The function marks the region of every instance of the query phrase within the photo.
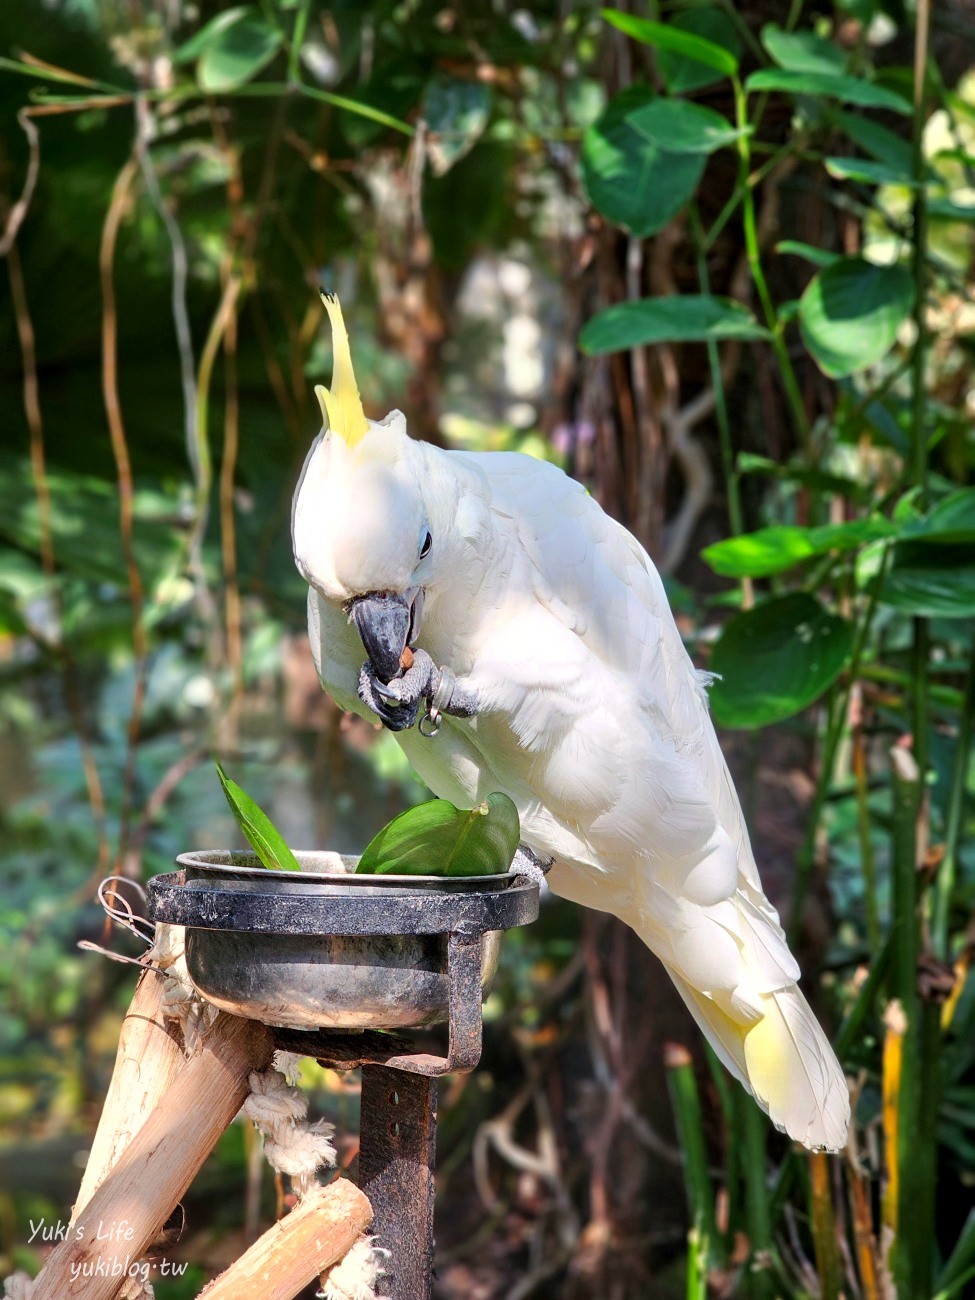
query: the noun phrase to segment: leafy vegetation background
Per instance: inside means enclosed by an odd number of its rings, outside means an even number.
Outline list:
[[[402,407],[414,435],[454,445],[522,449],[562,463],[646,544],[662,569],[692,654],[720,675],[711,698],[750,818],[759,864],[800,951],[806,982],[856,1086],[856,1139],[842,1160],[795,1153],[708,1058],[649,954],[617,924],[550,899],[531,931],[509,935],[479,1072],[444,1085],[440,1134],[438,1296],[958,1296],[975,1277],[975,1031],[971,737],[975,546],[971,288],[975,210],[975,92],[971,12],[964,4],[695,2],[658,5],[376,3],[6,0],[0,11],[0,208],[5,279],[0,308],[0,987],[2,998],[0,1254],[6,1270],[43,1263],[28,1221],[67,1214],[103,1095],[133,974],[76,944],[138,949],[107,930],[94,891],[110,872],[143,881],[185,848],[239,843],[210,761],[220,757],[298,846],[358,850],[392,814],[424,796],[389,737],[339,715],[318,690],[304,634],[304,590],[289,557],[290,494],[318,417],[310,388],[330,371],[317,284],[341,292],[369,413]],[[187,1197],[186,1277],[158,1283],[159,1296],[191,1295],[274,1216],[275,1192],[249,1129],[233,1126]],[[304,1082],[355,1156],[356,1083],[307,1065]]]

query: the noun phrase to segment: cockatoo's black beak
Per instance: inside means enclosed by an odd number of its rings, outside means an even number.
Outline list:
[[[386,685],[401,673],[403,651],[418,633],[422,594],[417,588],[401,594],[371,594],[355,599],[349,610],[350,618],[355,624],[376,677]]]

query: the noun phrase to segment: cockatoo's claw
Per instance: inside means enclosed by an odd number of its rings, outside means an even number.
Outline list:
[[[431,716],[445,713],[458,717],[472,717],[478,710],[475,692],[460,686],[449,670],[437,668],[428,652],[415,648],[411,667],[400,676],[385,684],[380,680],[369,659],[362,665],[359,677],[359,698],[378,716],[385,726],[394,731],[404,730],[415,725],[421,704],[425,701],[430,705]]]
[[[402,701],[386,686],[379,682],[368,661],[360,669],[358,692],[359,697],[390,731],[400,731],[408,729],[416,723],[423,695],[418,695],[413,701]]]
[[[524,876],[540,887],[554,862],[553,857],[546,860],[539,858],[527,845],[521,844],[516,852],[508,873],[512,875]]]

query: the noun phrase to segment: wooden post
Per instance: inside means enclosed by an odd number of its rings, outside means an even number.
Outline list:
[[[130,1268],[137,1265],[219,1138],[236,1115],[249,1091],[248,1073],[267,1069],[275,1049],[271,1032],[263,1025],[221,1013],[207,1032],[201,1050],[177,1069],[168,1087],[86,1205],[76,1215],[66,1240],[58,1244],[36,1281],[31,1300],[112,1300]]]
[[[165,980],[161,974],[151,969],[141,974],[131,1003],[123,1022],[114,1070],[72,1216],[72,1224],[169,1087],[183,1064],[182,1036],[176,1022],[166,1020],[161,1009]]]
[[[287,1216],[275,1224],[226,1270],[200,1291],[199,1300],[290,1300],[324,1270],[342,1259],[372,1222],[372,1208],[366,1196],[347,1179],[341,1178],[327,1186],[312,1188]]]

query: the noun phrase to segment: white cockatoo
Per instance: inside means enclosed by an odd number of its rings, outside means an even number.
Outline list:
[[[551,865],[547,880],[555,894],[622,918],[658,956],[718,1056],[782,1130],[810,1148],[840,1149],[846,1140],[850,1109],[845,1075],[797,984],[799,973],[776,912],[763,893],[739,801],[709,717],[705,674],[696,671],[681,641],[660,577],[643,547],[578,484],[553,465],[519,454],[448,451],[411,439],[398,410],[376,423],[365,418],[353,373],[348,338],[337,301],[326,295],[334,357],[331,391],[317,388],[325,426],[308,454],[293,502],[293,541],[296,564],[309,585],[309,634],[320,679],[339,705],[390,727],[418,775],[438,795],[468,808],[498,790],[515,800],[525,843],[535,861]]]

